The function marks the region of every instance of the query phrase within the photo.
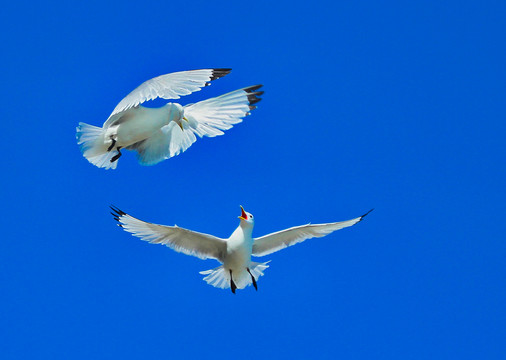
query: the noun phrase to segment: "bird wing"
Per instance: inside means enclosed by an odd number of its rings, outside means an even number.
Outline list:
[[[294,227],[284,230],[266,235],[255,239],[252,250],[252,256],[264,256],[301,242],[307,239],[318,237],[322,237],[340,229],[354,225],[359,222],[368,214],[373,210],[371,210],[363,215],[354,219],[346,221],[322,224],[311,224]]]
[[[263,85],[257,85],[233,91],[229,93],[192,104],[188,105],[184,107],[184,116],[194,133],[200,137],[207,136],[212,137],[225,134],[221,131],[230,129],[233,125],[241,122],[244,116],[249,115],[250,111],[256,108],[255,104],[261,100],[259,96],[263,94],[263,91],[257,91]]]
[[[138,237],[142,240],[155,244],[162,244],[167,246],[178,252],[197,257],[201,259],[216,259],[222,261],[226,250],[226,240],[210,235],[197,232],[174,226],[169,226],[159,225],[142,221],[127,214],[114,206],[111,206],[112,214],[120,227]]]
[[[110,122],[111,118],[115,119],[115,115],[149,100],[153,100],[157,98],[170,99],[178,99],[182,96],[190,94],[193,92],[201,90],[202,87],[209,85],[210,81],[220,78],[230,73],[231,69],[217,68],[215,69],[206,69],[176,72],[159,76],[146,81],[136,88],[120,101],[113,111],[104,125],[104,129]]]
[[[243,117],[255,108],[254,104],[261,100],[259,97],[264,91],[257,91],[262,85],[257,85],[228,93],[218,97],[209,99],[193,104],[184,107],[184,117],[186,121],[182,121],[181,127],[173,121],[161,128],[159,132],[150,138],[130,146],[128,149],[137,151],[139,162],[145,165],[152,165],[164,160],[175,156],[187,150],[197,139],[196,135],[201,137],[206,136],[212,137],[224,134],[222,130],[230,129],[234,124],[241,122]]]

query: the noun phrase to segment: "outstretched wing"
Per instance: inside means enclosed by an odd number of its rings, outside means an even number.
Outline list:
[[[322,237],[340,229],[354,225],[359,222],[368,214],[373,210],[370,210],[369,212],[357,218],[347,221],[323,224],[311,224],[294,227],[267,235],[259,238],[256,238],[253,244],[252,253],[253,256],[262,256],[270,254],[308,239],[316,237]]]
[[[210,81],[220,78],[230,73],[231,69],[219,68],[215,69],[206,69],[176,72],[159,76],[146,81],[131,92],[123,99],[120,102],[113,111],[106,122],[107,125],[110,119],[115,115],[149,100],[153,100],[157,98],[170,99],[178,99],[182,96],[190,94],[193,92],[201,90],[201,88],[209,84]]]
[[[162,244],[167,246],[178,252],[204,259],[212,258],[222,261],[223,257],[226,252],[226,240],[214,236],[196,232],[175,226],[169,226],[159,225],[142,221],[127,214],[114,206],[111,206],[112,214],[120,227],[145,241],[155,244]]]
[[[174,122],[170,123],[162,128],[158,133],[143,141],[127,147],[128,149],[137,151],[139,163],[146,165],[152,165],[186,151],[197,139],[196,135],[201,137],[206,136],[212,137],[224,134],[222,130],[227,130],[237,123],[241,122],[243,117],[249,114],[251,110],[255,108],[254,104],[261,100],[259,97],[264,91],[257,91],[262,85],[258,85],[234,91],[224,95],[206,100],[184,107],[184,117],[186,121],[182,121],[181,127]]]
[[[193,104],[184,107],[184,115],[188,122],[192,131],[197,135],[201,137],[206,136],[212,137],[224,134],[222,130],[228,130],[235,124],[242,122],[242,118],[250,113],[250,111],[256,108],[255,104],[261,100],[259,96],[263,94],[263,91],[258,91],[263,85],[257,85],[233,91],[229,93]]]

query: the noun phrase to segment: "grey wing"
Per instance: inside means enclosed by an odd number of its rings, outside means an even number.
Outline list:
[[[210,81],[220,78],[230,73],[231,69],[216,68],[218,69],[206,69],[176,72],[159,76],[146,81],[131,92],[124,98],[120,102],[115,108],[104,125],[105,129],[110,122],[110,120],[115,115],[138,105],[146,101],[158,98],[169,99],[178,99],[182,96],[190,94],[193,92],[201,90],[201,88],[209,84]]]
[[[253,244],[252,255],[255,256],[264,256],[301,242],[307,239],[325,236],[337,230],[354,225],[359,222],[368,214],[373,210],[370,211],[361,216],[351,220],[340,222],[321,224],[311,224],[294,227],[257,238],[255,240]]]
[[[178,252],[197,257],[201,259],[216,259],[222,261],[224,255],[226,251],[226,240],[210,235],[197,232],[174,226],[164,226],[142,221],[127,214],[114,206],[111,206],[112,214],[120,227],[138,237],[142,240],[155,244],[162,244],[167,246]]]

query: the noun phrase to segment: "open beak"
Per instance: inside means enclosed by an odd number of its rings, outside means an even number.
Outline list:
[[[247,215],[242,206],[240,206],[241,208],[241,212],[242,210],[241,216],[237,217],[242,220],[247,220]]]

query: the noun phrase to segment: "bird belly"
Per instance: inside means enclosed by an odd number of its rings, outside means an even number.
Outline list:
[[[146,139],[149,138],[158,132],[161,128],[169,123],[169,118],[166,110],[164,107],[156,109],[140,107],[138,108],[132,109],[126,114],[120,118],[116,125],[112,124],[111,128],[117,126],[115,136],[118,146],[125,147]]]
[[[227,249],[227,255],[224,262],[224,266],[228,269],[234,271],[243,271],[250,265],[251,259],[251,253],[246,246],[240,246]]]

